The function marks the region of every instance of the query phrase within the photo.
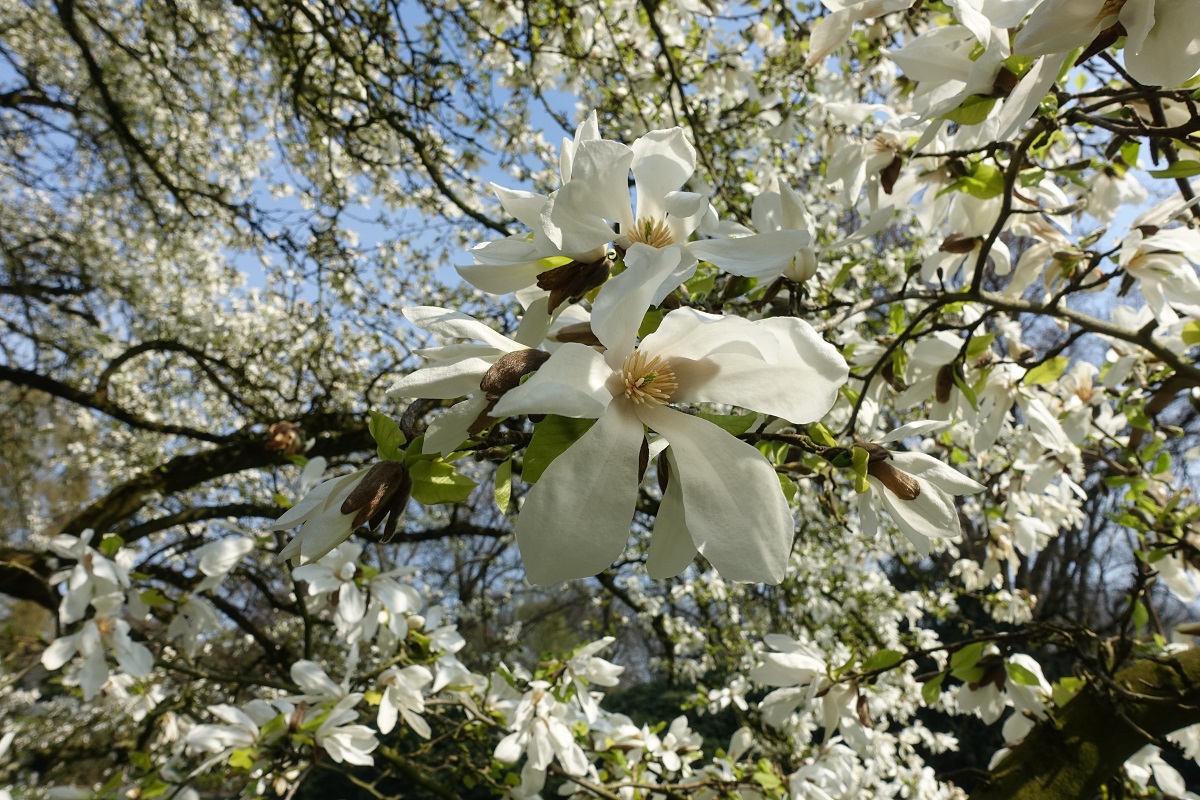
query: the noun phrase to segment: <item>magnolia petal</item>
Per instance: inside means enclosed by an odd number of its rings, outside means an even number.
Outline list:
[[[1036,56],[1068,51],[1091,42],[1101,30],[1116,21],[1113,13],[1106,13],[1109,4],[1092,0],[1047,0],[1036,9],[1024,26],[1013,39],[1013,51],[1015,55]]]
[[[492,182],[490,186],[506,212],[530,229],[535,228],[542,209],[549,198],[545,195],[522,190],[507,189]]]
[[[798,251],[811,243],[811,236],[807,230],[780,230],[732,239],[708,239],[690,243],[687,247],[693,255],[702,260],[708,261],[729,273],[740,276],[762,278],[779,276]]]
[[[483,342],[503,352],[511,352],[524,348],[524,346],[468,315],[438,307],[424,306],[402,308],[402,315],[416,326],[445,339],[465,339]]]
[[[412,372],[396,381],[387,393],[389,397],[419,397],[437,399],[449,399],[467,396],[479,392],[480,379],[502,354],[498,352],[491,356],[483,357],[470,357],[453,360],[440,360]]]
[[[681,247],[658,249],[639,243],[632,246],[625,256],[626,270],[606,282],[599,292],[593,305],[591,324],[594,333],[607,349],[606,358],[614,370],[619,369],[623,360],[633,349],[639,327],[646,312],[665,281],[669,281],[680,267],[685,255]],[[676,288],[677,282],[666,293]]]
[[[513,337],[514,341],[527,348],[535,349],[539,347],[545,339],[553,322],[553,318],[549,311],[549,294],[544,294],[535,299],[526,307],[516,332]]]
[[[637,139],[632,146],[633,155],[632,166],[637,193],[637,219],[648,218],[664,219],[667,210],[664,205],[667,195],[680,189],[692,176],[696,163],[696,151],[684,135],[682,128],[676,127],[669,129],[652,131]]]
[[[812,66],[820,62],[843,44],[850,35],[855,18],[851,9],[841,9],[829,15],[820,19],[813,25],[810,35],[810,51],[807,64]]]
[[[620,554],[628,539],[638,488],[638,455],[644,427],[624,402],[617,402],[576,442],[553,461],[527,495],[514,529],[529,582],[542,585],[596,574],[608,567]]]
[[[77,633],[72,635],[57,638],[42,652],[41,663],[46,669],[52,671],[57,670],[73,658],[78,651],[81,634]]]
[[[543,237],[548,245],[554,247],[562,254],[574,258],[588,256],[615,238],[615,233],[602,209],[597,207],[592,186],[572,181],[558,190],[543,210],[538,226],[537,242]],[[624,208],[628,207],[628,190],[624,189]]]
[[[898,469],[912,476],[929,482],[941,490],[954,495],[969,494],[983,491],[986,487],[939,460],[923,453],[911,452],[893,454],[892,463]]]
[[[479,264],[455,265],[455,269],[463,280],[482,291],[493,294],[506,294],[536,284],[538,274],[549,268],[539,260],[543,256],[536,249],[533,242],[523,237],[510,237],[508,239],[477,246],[470,251]]]
[[[679,480],[673,477],[669,482],[663,496],[655,521],[646,564],[647,571],[651,578],[662,579],[673,577],[680,574],[691,564],[697,553],[697,549],[686,526],[681,485]],[[678,468],[672,463],[669,470],[672,476],[678,476]],[[670,453],[665,453],[659,457],[671,462]]]
[[[324,513],[335,506],[340,507],[341,503],[361,478],[365,476],[366,470],[362,469],[344,476],[325,481],[317,486],[295,505],[283,514],[275,523],[264,527],[268,530],[285,530],[308,520],[311,516]]]
[[[662,406],[638,408],[637,414],[644,422],[667,438],[674,454],[671,464],[679,470],[671,476],[681,487],[686,525],[697,548],[727,580],[778,583],[783,579],[793,538],[794,522],[774,469],[756,449],[709,422]]]
[[[949,425],[949,421],[941,420],[919,420],[907,424],[893,430],[877,441],[880,445],[900,441],[906,438],[920,436],[925,436],[932,433],[941,431]]]
[[[592,348],[576,343],[565,343],[527,380],[505,393],[491,413],[498,418],[520,414],[555,414],[577,418],[596,418],[604,414],[612,396],[605,385],[612,373],[603,357]]]
[[[385,693],[384,699],[380,702],[376,725],[380,733],[385,734],[390,733],[394,728],[398,719],[398,712],[397,708],[390,700],[390,693]]]
[[[1195,22],[1197,10],[1194,0],[1144,0],[1140,2],[1127,2],[1121,8],[1119,17],[1128,33],[1123,53],[1126,67],[1135,79],[1144,84],[1173,88],[1189,80],[1200,68],[1200,32]]]
[[[428,425],[422,447],[423,453],[439,453],[447,456],[470,437],[469,428],[487,407],[488,399],[481,392],[434,417]]]
[[[957,511],[950,496],[927,482],[920,482],[921,494],[913,500],[903,500],[871,475],[867,479],[898,527],[923,557],[930,554],[929,538],[957,537],[961,532]]]
[[[666,314],[655,331],[644,338],[640,345],[641,350],[673,360],[696,361],[708,358],[715,353],[736,354],[758,359],[773,360],[778,356],[779,342],[777,338],[754,323],[741,317],[712,314],[689,308],[679,308]]]

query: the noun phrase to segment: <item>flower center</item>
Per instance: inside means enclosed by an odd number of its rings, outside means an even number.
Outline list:
[[[673,237],[669,228],[664,220],[645,217],[638,220],[628,233],[630,243],[643,243],[655,248],[664,248],[674,243]]]
[[[622,379],[625,389],[625,395],[636,404],[657,405],[665,404],[678,387],[675,374],[667,361],[658,356],[648,357],[646,353],[635,351],[626,358],[622,367]]]

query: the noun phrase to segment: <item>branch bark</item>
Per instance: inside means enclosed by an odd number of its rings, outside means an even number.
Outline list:
[[[1173,731],[1200,722],[1200,648],[1193,648],[1170,656],[1141,660],[1118,672],[1111,681],[1091,681],[1050,720],[1040,723],[994,770],[987,781],[971,794],[971,800],[1055,800],[1090,797],[1140,748]]]

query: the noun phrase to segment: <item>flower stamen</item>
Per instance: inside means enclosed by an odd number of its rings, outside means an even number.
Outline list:
[[[674,239],[670,229],[664,220],[647,217],[643,217],[636,222],[628,233],[628,238],[631,244],[640,242],[659,249],[667,247],[674,243]]]
[[[625,388],[625,395],[636,404],[655,405],[664,405],[678,387],[675,374],[667,361],[658,356],[649,357],[641,351],[634,351],[625,360],[622,367],[622,381]]]

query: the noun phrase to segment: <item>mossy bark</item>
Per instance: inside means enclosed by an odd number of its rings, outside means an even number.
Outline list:
[[[1170,656],[1143,659],[1116,673],[1111,683],[1092,681],[1065,705],[1053,718],[1036,726],[991,773],[990,777],[971,794],[971,800],[1087,800],[1140,748],[1163,735],[1200,721],[1200,648],[1193,648]]]

